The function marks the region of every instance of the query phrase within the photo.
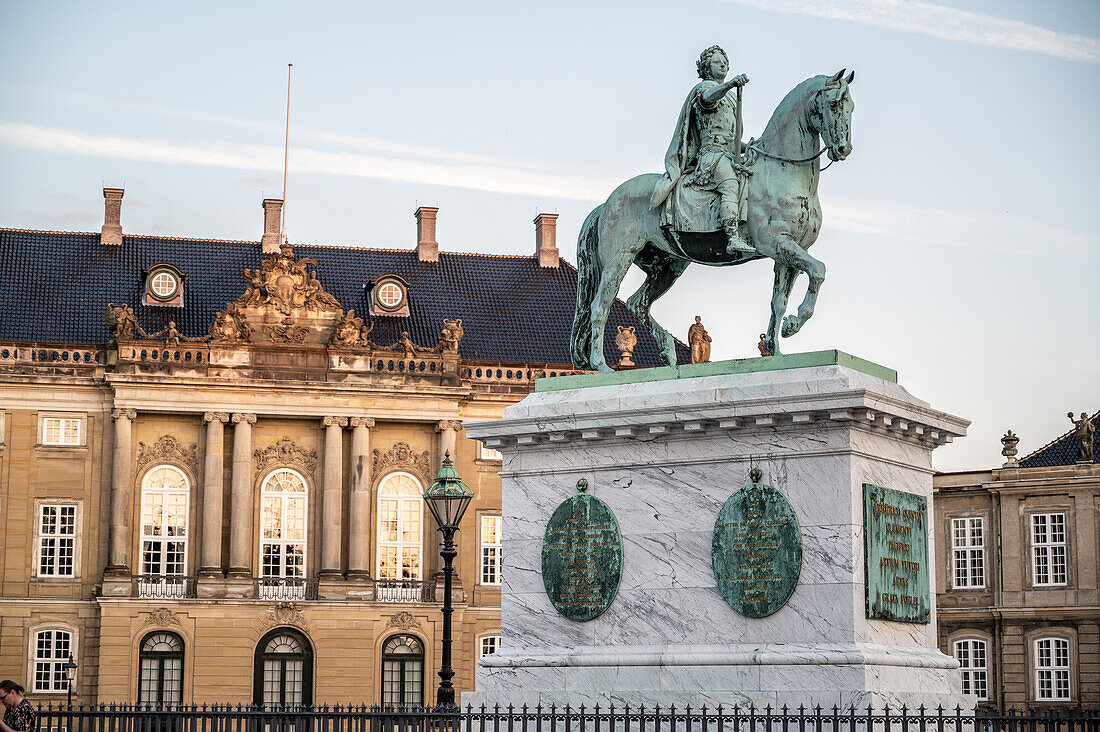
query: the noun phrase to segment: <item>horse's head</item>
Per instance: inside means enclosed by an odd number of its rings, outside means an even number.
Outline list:
[[[852,152],[851,135],[851,116],[855,105],[850,96],[849,85],[854,81],[854,70],[845,78],[843,69],[829,79],[815,96],[811,118],[826,147],[829,158],[834,161],[845,159]]]

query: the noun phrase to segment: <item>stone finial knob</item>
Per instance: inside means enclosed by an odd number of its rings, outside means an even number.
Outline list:
[[[1003,447],[1002,454],[1006,459],[1003,467],[1015,467],[1018,463],[1015,456],[1018,454],[1017,445],[1020,439],[1009,429],[1001,439]]]

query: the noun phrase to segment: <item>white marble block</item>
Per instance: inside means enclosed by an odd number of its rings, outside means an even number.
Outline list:
[[[862,486],[869,483],[927,496],[932,519],[932,449],[964,433],[969,422],[935,410],[889,379],[894,372],[833,352],[833,364],[744,373],[746,361],[652,370],[661,380],[640,381],[642,371],[566,379],[597,385],[537,392],[504,411],[503,420],[467,425],[468,434],[503,452],[503,532],[502,641],[500,651],[482,660],[474,692],[462,694],[462,704],[705,704],[912,706],[973,708],[975,698],[963,695],[957,661],[937,651],[933,592],[931,623],[919,624],[866,619],[865,605]],[[729,496],[748,482],[752,465],[763,470],[761,481],[781,491],[793,506],[802,530],[803,562],[798,584],[787,605],[771,616],[754,620],[738,614],[720,597],[710,565],[714,519]],[[607,611],[589,622],[570,622],[556,611],[545,593],[541,572],[541,546],[546,523],[557,505],[575,493],[578,478],[615,511],[623,534],[624,571],[618,595]],[[931,588],[935,588],[935,566],[929,566]],[[929,558],[936,556],[929,533]]]

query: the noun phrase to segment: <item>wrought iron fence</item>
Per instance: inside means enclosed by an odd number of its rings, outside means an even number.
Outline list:
[[[411,603],[434,602],[435,583],[431,581],[411,580],[394,580],[380,579],[375,581],[375,600],[379,602],[394,603]]]
[[[274,577],[256,578],[256,598],[262,600],[285,601],[304,601],[317,599],[318,580],[314,578]]]
[[[45,732],[612,732],[1100,732],[1100,708],[1016,709],[1001,711],[888,708],[883,709],[780,707],[599,707],[470,707],[449,712],[426,708],[396,708],[358,706],[110,705],[63,707],[48,706],[39,710],[39,731]]]

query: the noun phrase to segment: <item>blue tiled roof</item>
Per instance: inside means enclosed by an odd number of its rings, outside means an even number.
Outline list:
[[[1078,443],[1073,429],[1065,434],[1027,456],[1019,461],[1020,466],[1026,468],[1059,466],[1072,465],[1076,463],[1079,452]],[[1100,410],[1089,418],[1092,424],[1098,428],[1094,436],[1094,457],[1100,457]],[[1075,414],[1073,419],[1079,419],[1079,414]]]
[[[246,286],[242,270],[261,266],[261,249],[258,243],[124,235],[122,246],[101,246],[99,233],[71,233],[0,229],[0,340],[105,345],[111,336],[104,318],[109,303],[132,305],[142,328],[153,333],[174,319],[183,336],[205,335],[216,313],[240,296]],[[409,317],[376,317],[371,341],[386,345],[396,342],[403,329],[422,346],[436,346],[443,318],[462,318],[465,334],[460,346],[461,355],[470,360],[570,364],[569,340],[575,301],[577,270],[563,259],[559,268],[541,268],[534,256],[504,256],[440,252],[438,263],[419,262],[415,251],[294,245],[296,256],[316,258],[318,277],[325,289],[367,322],[371,320],[365,283],[383,273],[397,273],[409,283]],[[159,262],[171,263],[184,272],[184,308],[141,306],[144,269]],[[617,363],[619,355],[613,346],[616,326],[639,325],[620,300],[615,302],[609,318],[604,352],[609,363]],[[656,344],[645,328],[637,327],[636,364],[650,366],[662,364]],[[690,361],[690,349],[678,342],[678,359]]]

